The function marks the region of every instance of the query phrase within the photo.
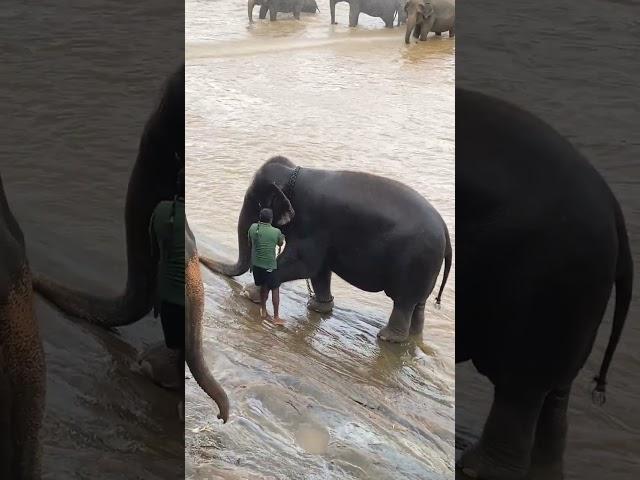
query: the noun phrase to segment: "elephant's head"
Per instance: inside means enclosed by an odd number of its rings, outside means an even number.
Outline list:
[[[406,14],[406,24],[405,43],[409,44],[412,31],[416,29],[414,36],[418,37],[423,23],[429,19],[434,13],[434,9],[429,0],[407,0],[404,6],[404,10]]]
[[[239,256],[236,264],[226,264],[201,258],[202,262],[210,269],[228,276],[237,276],[246,272],[249,268],[251,254],[248,239],[248,228],[259,219],[259,213],[262,208],[270,208],[273,212],[273,225],[280,227],[284,227],[292,221],[295,215],[294,209],[286,191],[288,182],[295,170],[295,164],[283,157],[273,157],[264,164],[256,173],[251,184],[245,194],[241,211],[239,216],[237,229]]]

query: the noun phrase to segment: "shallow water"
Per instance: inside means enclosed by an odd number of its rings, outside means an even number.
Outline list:
[[[330,26],[328,3],[319,2],[321,14],[304,15],[300,23],[285,15],[279,22],[259,21],[249,27],[244,3],[186,1],[187,95],[186,157],[187,167],[187,213],[202,253],[231,260],[237,255],[236,221],[246,189],[256,168],[272,155],[283,154],[301,166],[365,171],[400,180],[424,195],[441,212],[455,240],[454,193],[454,40],[446,37],[406,48],[401,29],[385,30],[382,21],[361,16],[361,29],[346,29],[348,7],[338,5],[338,26]],[[240,295],[243,286],[253,282],[249,274],[231,280],[206,271],[205,354],[216,376],[228,392],[232,407],[230,422],[224,426],[216,421],[217,408],[190,378],[186,384],[186,457],[188,478],[387,479],[394,478],[429,479],[453,477],[454,427],[454,267],[443,296],[443,310],[435,310],[429,299],[423,341],[394,346],[376,341],[376,333],[387,321],[392,302],[382,294],[360,292],[334,276],[335,311],[326,317],[306,311],[307,290],[304,281],[283,285],[281,310],[287,326],[279,329],[257,319],[259,309]]]
[[[73,287],[114,294],[123,288],[126,274],[123,211],[127,183],[136,155],[142,127],[160,95],[160,87],[174,67],[170,62],[174,39],[170,32],[156,33],[154,23],[174,5],[167,1],[163,11],[125,1],[89,2],[42,2],[27,5],[17,2],[3,3],[3,40],[0,75],[0,131],[3,141],[0,164],[9,203],[24,231],[31,267]],[[68,319],[37,297],[37,312],[47,361],[47,397],[43,435],[43,479],[181,478],[182,474],[183,426],[176,416],[177,396],[153,385],[129,367],[143,348],[162,339],[159,322],[148,317],[129,327],[120,329],[118,335]],[[104,15],[119,12],[122,32],[140,31],[139,51],[133,51],[126,34],[114,39],[109,25],[87,16],[97,9]],[[166,41],[165,48],[154,58],[146,57],[154,42]],[[127,95],[127,117],[119,115],[123,92]],[[140,25],[138,15],[146,16],[147,23]],[[109,48],[101,48],[109,38]]]
[[[640,34],[638,28],[639,3],[595,0],[564,2],[544,1],[529,5],[491,1],[482,4],[465,3],[464,18],[458,23],[457,36],[467,39],[458,57],[457,84],[499,96],[527,107],[569,138],[598,169],[610,185],[623,207],[635,262],[636,277],[632,304],[621,339],[609,371],[606,404],[601,409],[591,403],[592,379],[599,369],[609,337],[613,312],[611,301],[594,348],[582,372],[575,381],[569,409],[569,432],[565,463],[566,479],[622,479],[637,478],[640,471],[640,421],[636,409],[640,402],[640,326],[637,321],[640,306],[638,295],[638,247],[640,243],[640,205],[638,201],[638,160],[640,151],[637,139],[620,136],[640,123],[640,113],[635,102],[628,100],[640,96],[640,69],[635,59]],[[490,405],[492,386],[467,363],[456,368],[456,433],[462,445],[478,438]],[[485,20],[478,25],[472,20],[482,15]],[[478,26],[486,26],[490,22],[493,28],[482,31]]]

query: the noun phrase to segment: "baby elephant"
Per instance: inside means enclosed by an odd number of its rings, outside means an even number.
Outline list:
[[[0,478],[16,480],[37,480],[41,478],[41,469],[40,465],[41,451],[39,438],[45,399],[45,370],[44,355],[37,322],[34,313],[32,282],[26,255],[23,235],[8,206],[0,176]]]
[[[255,5],[260,5],[259,16],[260,19],[265,19],[268,11],[270,15],[270,20],[274,21],[277,20],[277,13],[293,13],[295,19],[300,19],[300,13],[315,13],[319,10],[315,0],[248,0],[248,16],[251,23],[253,23],[253,10]]]
[[[420,41],[425,41],[430,30],[440,36],[442,32],[448,31],[451,38],[455,35],[455,0],[407,0],[404,7],[407,16],[406,23],[405,43],[409,44],[412,30],[415,38],[419,38]]]

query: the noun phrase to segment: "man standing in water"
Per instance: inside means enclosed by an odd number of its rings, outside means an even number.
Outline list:
[[[274,324],[279,325],[285,325],[279,316],[279,285],[275,276],[275,269],[277,271],[276,246],[280,249],[286,239],[279,229],[271,225],[273,217],[272,210],[265,208],[260,211],[259,223],[252,224],[248,232],[248,237],[251,248],[251,262],[253,275],[256,286],[260,286],[260,295],[261,305],[260,312],[262,319],[267,317],[267,309],[266,304],[271,290],[274,312]]]
[[[154,307],[154,316],[160,315],[166,347],[175,352],[177,360],[177,383],[183,381],[185,337],[185,204],[184,168],[178,174],[176,189],[176,194],[173,200],[165,200],[158,203],[151,217],[149,229],[153,258],[158,258],[157,283]]]

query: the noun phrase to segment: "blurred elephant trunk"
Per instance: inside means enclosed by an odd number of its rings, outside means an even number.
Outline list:
[[[253,23],[253,19],[252,15],[255,3],[255,0],[248,0],[248,17],[250,21],[250,23]]]
[[[197,255],[188,260],[185,268],[186,298],[186,319],[185,326],[186,332],[185,359],[197,383],[217,404],[220,412],[218,416],[225,424],[228,420],[229,410],[229,401],[226,393],[213,376],[204,360],[202,345],[202,330],[204,307],[204,289],[197,257]]]

